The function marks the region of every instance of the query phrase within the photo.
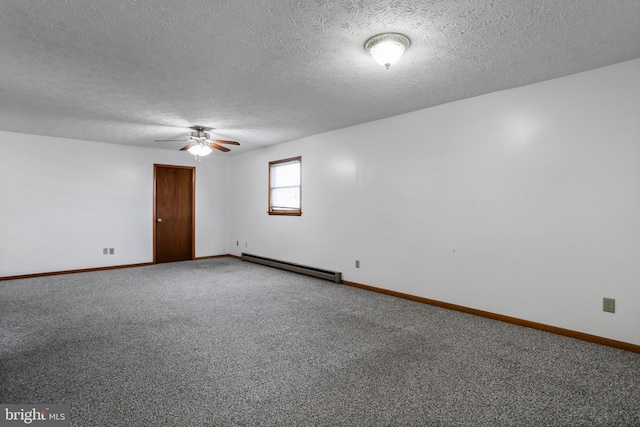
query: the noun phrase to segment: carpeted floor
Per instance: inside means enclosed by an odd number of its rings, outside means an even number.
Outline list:
[[[238,425],[343,426],[640,426],[640,355],[324,281],[229,258],[222,258],[126,269],[0,282],[0,403],[63,403],[71,405],[72,426],[233,426]]]

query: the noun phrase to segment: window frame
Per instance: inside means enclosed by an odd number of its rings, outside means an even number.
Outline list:
[[[302,156],[288,158],[272,161],[269,162],[268,175],[268,215],[294,216],[302,216]],[[272,209],[272,203],[271,205],[272,195],[271,177],[272,166],[277,166],[286,163],[293,163],[295,162],[299,163],[300,167],[299,197],[300,201],[298,209]],[[281,188],[280,186],[275,188]]]

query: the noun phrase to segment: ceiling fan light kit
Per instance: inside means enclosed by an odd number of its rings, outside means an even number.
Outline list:
[[[388,69],[392,65],[398,62],[404,52],[410,45],[409,39],[404,35],[396,33],[383,33],[370,38],[365,45],[365,50],[371,54],[374,60]]]
[[[203,156],[207,156],[208,155],[213,151],[211,147],[202,141],[199,141],[189,148],[186,150],[198,158]]]

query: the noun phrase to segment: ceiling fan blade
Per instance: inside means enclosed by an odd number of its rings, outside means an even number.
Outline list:
[[[219,150],[224,152],[228,152],[231,150],[225,147],[224,147],[212,142],[212,143],[209,144],[211,147]]]
[[[187,140],[182,139],[180,140],[154,140],[154,142],[177,142],[175,141],[180,142],[184,142]]]
[[[195,142],[192,142],[188,144],[180,149],[180,151],[188,150],[190,148],[194,145],[195,145]]]
[[[213,143],[225,144],[232,145],[238,145],[239,147],[240,143],[239,142],[226,140],[212,140]]]

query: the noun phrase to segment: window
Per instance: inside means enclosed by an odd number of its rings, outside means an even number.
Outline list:
[[[275,161],[269,162],[269,208],[268,213],[271,215],[301,215],[301,157],[296,157]]]

